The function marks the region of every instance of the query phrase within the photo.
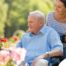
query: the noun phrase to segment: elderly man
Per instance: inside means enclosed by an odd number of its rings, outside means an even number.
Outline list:
[[[50,62],[50,57],[57,56],[59,56],[63,54],[63,47],[61,42],[59,36],[55,30],[47,26],[46,25],[45,20],[45,16],[42,12],[38,11],[32,11],[34,12],[30,12],[28,18],[28,32],[26,32],[24,36],[22,38],[20,42],[18,43],[17,47],[24,47],[27,51],[26,58],[25,59],[25,63],[28,63],[29,66],[48,66],[49,60]]]

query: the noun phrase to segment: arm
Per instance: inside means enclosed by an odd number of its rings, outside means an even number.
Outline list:
[[[60,37],[57,32],[53,30],[54,31],[51,31],[48,35],[48,44],[51,48],[51,51],[45,53],[39,56],[33,61],[32,66],[34,66],[37,61],[37,60],[41,59],[46,58],[57,56],[62,56],[63,54],[63,46],[60,40]]]
[[[57,56],[62,56],[63,54],[63,46],[61,42],[60,38],[57,32],[53,30],[54,31],[51,31],[48,35],[48,45],[50,46],[51,50],[52,51],[47,52],[42,55],[41,55],[35,59],[39,59],[46,58]]]
[[[62,56],[63,54],[63,46],[61,42],[60,37],[56,31],[51,31],[49,37],[48,41],[51,47],[51,51],[49,53],[50,57],[57,56]]]

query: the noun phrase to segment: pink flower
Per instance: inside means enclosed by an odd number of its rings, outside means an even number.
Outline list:
[[[10,54],[6,54],[4,57],[4,61],[7,62],[11,59],[11,58]]]
[[[17,52],[13,51],[12,50],[11,55],[13,58],[13,59],[18,61],[19,59],[20,61],[20,56]]]
[[[5,63],[9,61],[11,57],[9,52],[4,50],[0,51],[0,62]]]
[[[4,58],[0,53],[0,62],[4,62]]]

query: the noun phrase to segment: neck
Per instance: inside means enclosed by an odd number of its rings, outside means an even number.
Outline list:
[[[41,26],[37,31],[33,32],[32,33],[32,34],[37,35],[40,31],[43,26]]]

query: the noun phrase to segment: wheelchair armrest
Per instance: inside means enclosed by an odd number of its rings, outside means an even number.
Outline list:
[[[64,56],[55,56],[50,58],[55,58],[60,60],[61,62],[64,58]]]
[[[52,62],[51,60],[51,62],[52,66],[58,66],[58,64],[65,58],[62,56],[53,56],[55,57],[51,57]]]

